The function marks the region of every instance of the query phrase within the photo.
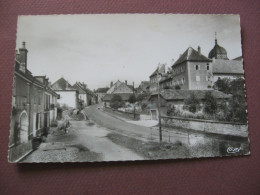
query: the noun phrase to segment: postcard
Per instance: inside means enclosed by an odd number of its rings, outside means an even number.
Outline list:
[[[9,162],[29,163],[42,162],[79,162],[124,161],[234,156],[250,154],[249,143],[245,83],[241,42],[240,15],[166,14],[82,14],[78,15],[31,15],[18,17],[13,86],[12,109],[8,158]]]

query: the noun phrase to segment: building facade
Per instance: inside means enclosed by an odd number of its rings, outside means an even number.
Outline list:
[[[32,150],[32,141],[34,137],[47,136],[50,124],[56,120],[57,112],[56,103],[59,95],[52,90],[49,86],[49,82],[46,76],[34,77],[31,72],[27,68],[27,55],[28,51],[25,46],[25,42],[23,42],[23,47],[18,50],[16,54],[15,65],[15,69],[13,87],[12,107],[11,128],[10,133],[9,152],[9,156],[8,158],[11,163],[17,161],[28,153]]]
[[[62,106],[69,108],[73,108],[77,109],[79,106],[79,94],[78,90],[74,88],[62,77],[63,78],[61,78],[51,85],[52,89],[58,94],[60,95],[60,97],[58,101],[59,105]]]

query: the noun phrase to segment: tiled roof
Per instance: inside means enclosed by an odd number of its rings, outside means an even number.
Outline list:
[[[112,97],[115,95],[120,95],[123,101],[125,101],[129,100],[129,99],[132,94],[133,93],[122,93],[118,94],[107,94],[103,97],[103,101],[111,101]]]
[[[215,40],[215,45],[213,49],[209,52],[208,58],[213,59],[211,58],[220,59],[224,59],[228,60],[227,55],[226,49],[218,45],[217,40]]]
[[[211,60],[205,56],[199,53],[199,52],[195,50],[191,47],[189,47],[180,57],[173,65],[174,66],[178,64],[182,63],[186,61],[192,61],[207,62],[211,62]]]
[[[226,99],[231,97],[231,95],[228,95],[222,92],[215,90],[182,90],[166,89],[161,92],[161,96],[166,100],[183,100],[187,98],[193,93],[194,93],[197,98],[200,99],[204,99],[205,97],[206,92],[210,91],[215,98],[217,99],[221,99],[226,98]],[[155,93],[150,96],[155,96],[159,94]]]
[[[52,85],[52,89],[55,90],[77,90],[75,89],[62,77],[54,83]]]
[[[103,88],[98,88],[96,91],[96,93],[105,93],[110,89],[107,87]]]
[[[241,56],[238,57],[233,59],[234,60],[243,61],[243,57]]]
[[[234,60],[214,59],[212,63],[213,69],[213,74],[221,74],[219,73],[226,74],[244,74],[243,65],[242,61]]]
[[[149,76],[151,77],[157,75],[158,70],[158,66],[155,71]]]

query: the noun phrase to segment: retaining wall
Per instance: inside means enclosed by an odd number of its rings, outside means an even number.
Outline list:
[[[248,125],[246,124],[238,123],[222,122],[206,120],[193,119],[177,117],[172,117],[162,116],[161,119],[162,125],[167,126],[173,127],[177,127],[199,131],[221,134],[226,135],[240,136],[244,137],[248,137]]]
[[[108,112],[117,116],[133,120],[140,120],[140,114],[136,113],[135,114],[135,118],[134,115],[132,112],[125,112],[117,110],[114,110],[110,108],[105,108],[104,111],[107,112]]]

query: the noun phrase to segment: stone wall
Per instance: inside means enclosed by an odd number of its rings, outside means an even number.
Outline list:
[[[226,135],[240,136],[244,137],[248,137],[248,125],[246,124],[238,123],[222,122],[206,120],[192,119],[177,117],[169,117],[163,116],[161,122],[162,120],[162,125],[166,126],[183,128],[185,129],[189,129],[211,133],[221,134]]]
[[[115,115],[121,117],[126,118],[132,120],[140,120],[140,114],[136,113],[135,114],[135,118],[134,115],[132,112],[125,112],[117,110],[116,110],[109,108],[105,108],[104,111]]]

